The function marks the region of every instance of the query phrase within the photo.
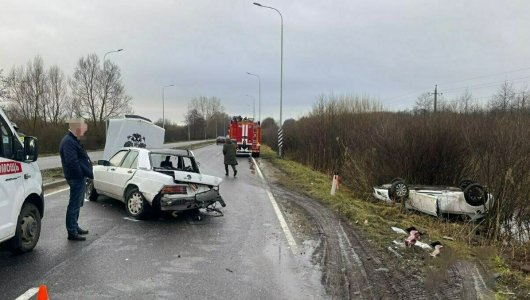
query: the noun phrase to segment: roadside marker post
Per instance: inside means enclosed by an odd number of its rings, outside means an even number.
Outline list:
[[[337,190],[339,189],[339,175],[335,174],[336,175],[333,175],[331,191],[331,195],[335,195]]]
[[[282,155],[283,138],[283,129],[280,127],[278,130],[278,147],[279,153],[278,151],[280,158]]]

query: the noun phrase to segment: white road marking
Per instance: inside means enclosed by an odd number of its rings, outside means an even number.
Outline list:
[[[36,294],[38,293],[39,289],[38,287],[34,287],[29,289],[23,294],[17,298],[15,299],[18,300],[28,300]]]
[[[261,179],[265,186],[267,194],[275,212],[281,227],[293,254],[296,255],[298,251],[297,250],[297,245],[295,240],[287,224],[271,191],[269,186],[264,177],[259,167],[254,158],[251,158]]]
[[[69,188],[70,187],[66,188],[60,190],[45,194],[45,196],[49,196],[65,191],[71,189]]]
[[[125,217],[122,219],[136,222],[139,222],[140,220],[135,219],[127,217]]]

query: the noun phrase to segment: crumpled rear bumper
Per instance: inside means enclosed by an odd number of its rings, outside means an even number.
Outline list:
[[[198,208],[205,208],[215,203],[215,202],[219,202],[223,208],[226,205],[220,194],[218,190],[214,189],[210,189],[209,191],[198,193],[193,196],[179,195],[174,194],[170,195],[163,195],[160,199],[160,209],[163,211],[179,211]]]

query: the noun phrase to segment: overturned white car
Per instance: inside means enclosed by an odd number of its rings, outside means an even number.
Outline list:
[[[388,202],[396,202],[405,201],[405,207],[438,217],[447,217],[453,215],[467,215],[470,219],[475,220],[482,218],[487,212],[488,208],[493,202],[493,196],[485,191],[483,186],[470,180],[461,180],[459,187],[434,186],[418,185],[407,185],[403,179],[396,178],[389,184],[384,184],[373,188],[373,193],[374,197],[380,200]]]
[[[120,200],[125,203],[126,212],[132,217],[139,219],[147,217],[151,211],[171,211],[175,212],[203,208],[216,210],[215,205],[218,201],[224,208],[225,204],[219,193],[219,185],[223,179],[218,177],[201,174],[191,150],[165,149],[122,148],[108,160],[100,160],[94,168],[94,180],[87,181],[86,198],[92,201],[96,200],[100,194]]]

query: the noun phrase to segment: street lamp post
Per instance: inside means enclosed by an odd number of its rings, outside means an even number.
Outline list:
[[[125,50],[121,48],[119,49],[107,52],[104,54],[103,63],[104,66],[106,55],[107,55],[111,53],[119,52]]]
[[[274,10],[280,15],[281,21],[281,55],[280,76],[280,121],[279,128],[280,126],[279,133],[279,143],[278,147],[279,151],[279,156],[282,156],[282,145],[283,131],[282,126],[283,128],[282,117],[282,105],[283,73],[283,17],[279,10],[275,8],[267,6],[261,5],[260,3],[254,2],[253,4],[257,6]]]
[[[259,121],[261,124],[261,82],[260,77],[259,75],[248,72],[245,72],[249,75],[254,76],[258,78],[258,82],[259,86],[258,87],[258,109]]]
[[[164,99],[165,97],[164,92],[165,88],[174,86],[174,84],[170,84],[172,85],[163,86],[162,89],[163,108],[163,116],[162,120],[163,124],[163,128],[165,129],[165,99]]]
[[[252,98],[253,102],[253,119],[255,122],[255,97],[251,95],[247,94],[246,95],[246,96]]]

